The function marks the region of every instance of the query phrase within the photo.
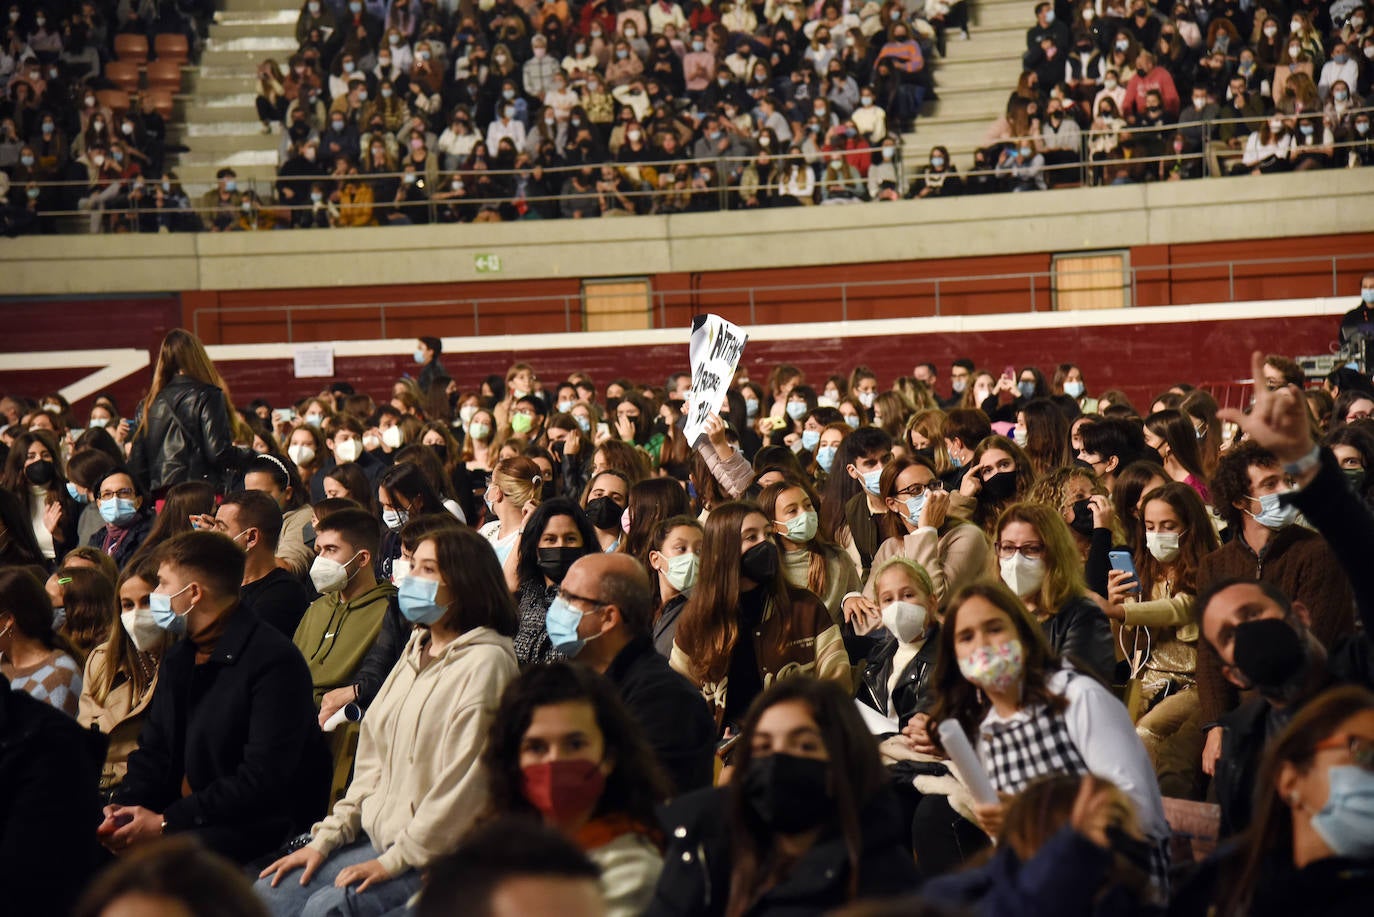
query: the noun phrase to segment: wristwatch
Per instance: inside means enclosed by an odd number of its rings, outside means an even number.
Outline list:
[[[1320,447],[1314,445],[1308,453],[1294,462],[1284,464],[1283,471],[1288,475],[1296,477],[1310,472],[1320,464]]]

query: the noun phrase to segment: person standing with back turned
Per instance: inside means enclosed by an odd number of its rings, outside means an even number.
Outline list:
[[[180,328],[171,330],[163,340],[148,395],[140,407],[130,455],[130,469],[156,499],[162,497],[171,486],[188,481],[205,480],[222,493],[231,474],[248,455],[233,444],[234,409],[227,389],[200,341],[192,333]]]

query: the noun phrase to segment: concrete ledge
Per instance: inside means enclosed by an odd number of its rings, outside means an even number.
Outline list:
[[[1366,203],[1374,187],[1374,169],[1344,169],[1294,174],[891,203],[652,217],[445,226],[218,234],[26,237],[0,244],[0,270],[7,295],[30,295],[234,290],[617,276],[914,260],[1364,232],[1374,228]],[[483,253],[500,256],[501,272],[478,274],[474,259]]]

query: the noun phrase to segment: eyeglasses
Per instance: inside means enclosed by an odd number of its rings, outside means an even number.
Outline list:
[[[599,601],[589,597],[582,596],[572,593],[565,589],[559,588],[557,595],[565,601],[571,603],[576,602],[586,604],[595,607],[603,607],[609,603]]]
[[[1374,771],[1374,740],[1362,736],[1349,735],[1335,737],[1322,741],[1314,746],[1314,750],[1348,750],[1355,765],[1370,771]]]
[[[1000,559],[1008,559],[1018,553],[1031,560],[1043,558],[1047,547],[1042,543],[1033,542],[1019,545],[1011,542],[998,542],[995,548]]]
[[[945,490],[944,484],[939,481],[932,481],[926,484],[917,483],[909,486],[894,493],[894,497],[917,497],[922,495],[928,491],[934,493],[939,493]]]
[[[101,491],[98,496],[100,500],[121,499],[132,499],[135,495],[135,491],[129,487],[115,491]]]

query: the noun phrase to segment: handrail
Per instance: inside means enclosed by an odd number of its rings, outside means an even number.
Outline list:
[[[748,323],[758,325],[758,307],[762,298],[804,292],[817,299],[827,290],[840,306],[840,321],[849,321],[848,304],[854,294],[889,288],[911,297],[913,286],[926,288],[926,294],[935,296],[935,316],[941,316],[941,294],[949,295],[949,287],[975,282],[1024,281],[1031,293],[1031,312],[1045,311],[1036,307],[1035,290],[1054,286],[1058,278],[1101,273],[1098,270],[1059,270],[902,278],[684,290],[652,291],[650,312],[654,327],[667,327],[666,312],[669,305],[685,300],[689,305],[702,298],[732,298],[743,304],[736,306],[711,306],[713,311],[748,308]],[[287,322],[287,342],[291,343],[294,316],[321,312],[377,310],[382,337],[386,337],[387,314],[396,310],[446,308],[458,316],[472,315],[475,336],[480,336],[483,307],[522,304],[532,307],[527,314],[536,315],[563,313],[565,330],[572,331],[572,299],[581,300],[580,293],[525,296],[460,297],[379,302],[284,304],[199,308],[192,312],[193,331],[200,335],[201,315],[282,314]],[[1339,273],[1341,262],[1374,262],[1374,251],[1345,254],[1293,256],[1261,259],[1238,259],[1124,267],[1121,284],[1111,283],[1102,288],[1136,290],[1138,283],[1151,281],[1148,275],[1227,268],[1228,298],[1234,300],[1237,269],[1302,264],[1322,265],[1324,276],[1329,269],[1330,296],[1339,296]]]

